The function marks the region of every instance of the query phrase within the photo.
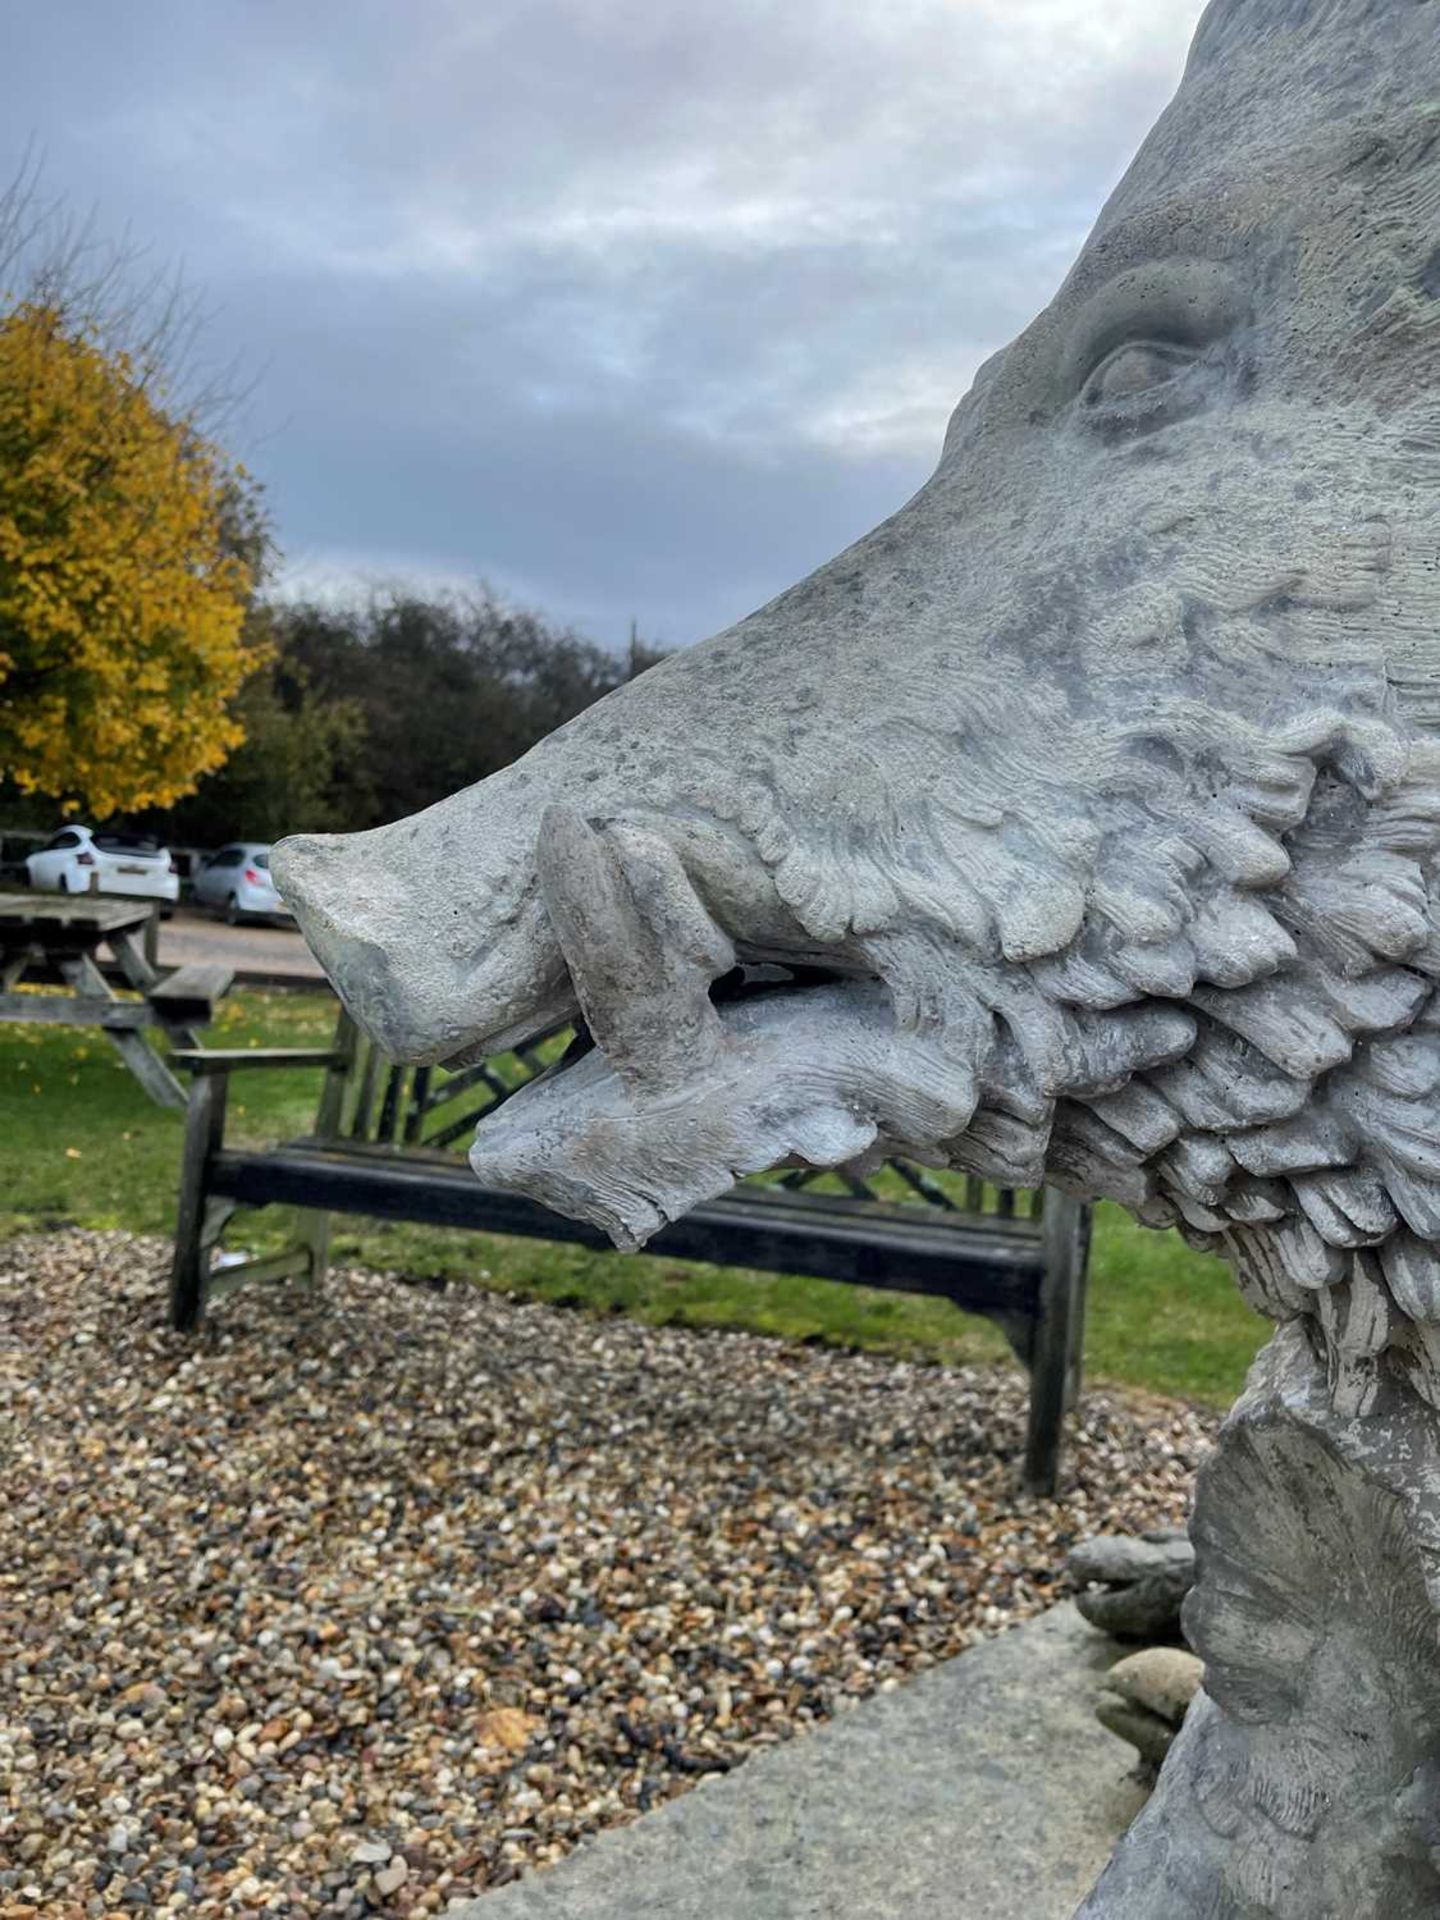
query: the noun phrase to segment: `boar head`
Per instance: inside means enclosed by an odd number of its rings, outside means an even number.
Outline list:
[[[1202,22],[1184,79],[1049,308],[981,372],[952,419],[936,474],[894,517],[768,606],[610,695],[502,772],[414,817],[366,833],[289,839],[274,854],[275,877],[348,1006],[387,1054],[417,1061],[469,1060],[574,1017],[596,1043],[483,1123],[472,1156],[479,1175],[595,1220],[630,1246],[742,1173],[792,1158],[827,1167],[895,1151],[1019,1184],[1050,1178],[1237,1252],[1265,1229],[1249,1265],[1260,1301],[1276,1312],[1332,1280],[1335,1250],[1440,1226],[1440,1162],[1420,1164],[1370,1078],[1362,1036],[1423,1028],[1436,960],[1427,880],[1439,814],[1436,484],[1440,482],[1440,17],[1428,0],[1216,0]]]

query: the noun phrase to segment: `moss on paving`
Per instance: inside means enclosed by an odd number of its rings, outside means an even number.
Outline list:
[[[940,1301],[830,1283],[407,1225],[387,1225],[343,1218],[335,1220],[334,1255],[415,1275],[463,1279],[563,1305],[626,1313],[644,1321],[738,1328],[955,1362],[1007,1357],[1005,1342],[989,1323]],[[100,1033],[46,1026],[0,1025],[0,1234],[64,1223],[166,1233],[173,1227],[182,1117],[151,1104]],[[1224,1405],[1232,1400],[1267,1329],[1241,1302],[1223,1265],[1188,1249],[1175,1235],[1147,1232],[1107,1204],[1097,1211],[1087,1328],[1087,1367],[1093,1375],[1138,1388]],[[205,1038],[210,1045],[306,1045],[329,1040],[335,1003],[325,994],[251,991],[234,993]],[[229,1138],[259,1145],[305,1130],[313,1118],[319,1078],[312,1072],[239,1075],[232,1080]],[[230,1228],[229,1242],[262,1247],[278,1238],[283,1222],[251,1213]]]

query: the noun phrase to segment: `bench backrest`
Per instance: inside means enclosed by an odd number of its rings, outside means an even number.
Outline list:
[[[485,1059],[457,1071],[395,1063],[382,1054],[342,1012],[335,1044],[349,1064],[327,1080],[315,1128],[316,1136],[409,1154],[464,1152],[478,1122],[560,1057],[573,1036],[570,1027],[558,1028],[521,1047]],[[957,1224],[1003,1220],[1021,1231],[1041,1232],[1045,1193],[996,1187],[974,1175],[933,1171],[898,1158],[864,1177],[845,1171],[794,1170],[752,1178],[818,1196],[829,1194],[886,1209],[903,1203],[930,1208],[935,1218],[952,1216]]]

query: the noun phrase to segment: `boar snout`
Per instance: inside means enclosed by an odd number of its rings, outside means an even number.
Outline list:
[[[565,965],[539,896],[532,847],[514,848],[503,869],[505,888],[487,886],[483,866],[450,845],[450,835],[437,836],[436,856],[417,864],[414,821],[361,833],[293,836],[274,848],[271,867],[277,886],[352,1016],[387,1056],[425,1063],[502,1048],[571,1016],[575,1005]],[[523,1025],[515,1025],[515,1008],[527,1009]],[[405,858],[395,857],[403,838]]]

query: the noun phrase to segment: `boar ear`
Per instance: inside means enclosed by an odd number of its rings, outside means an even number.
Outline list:
[[[711,920],[673,848],[657,834],[625,821],[593,826],[572,806],[557,803],[545,810],[537,846],[537,865],[544,902],[590,1032],[620,1077],[633,1085],[674,1081],[679,1071],[688,1077],[718,1054],[724,1035],[709,993],[710,982],[735,965],[730,939]]]

